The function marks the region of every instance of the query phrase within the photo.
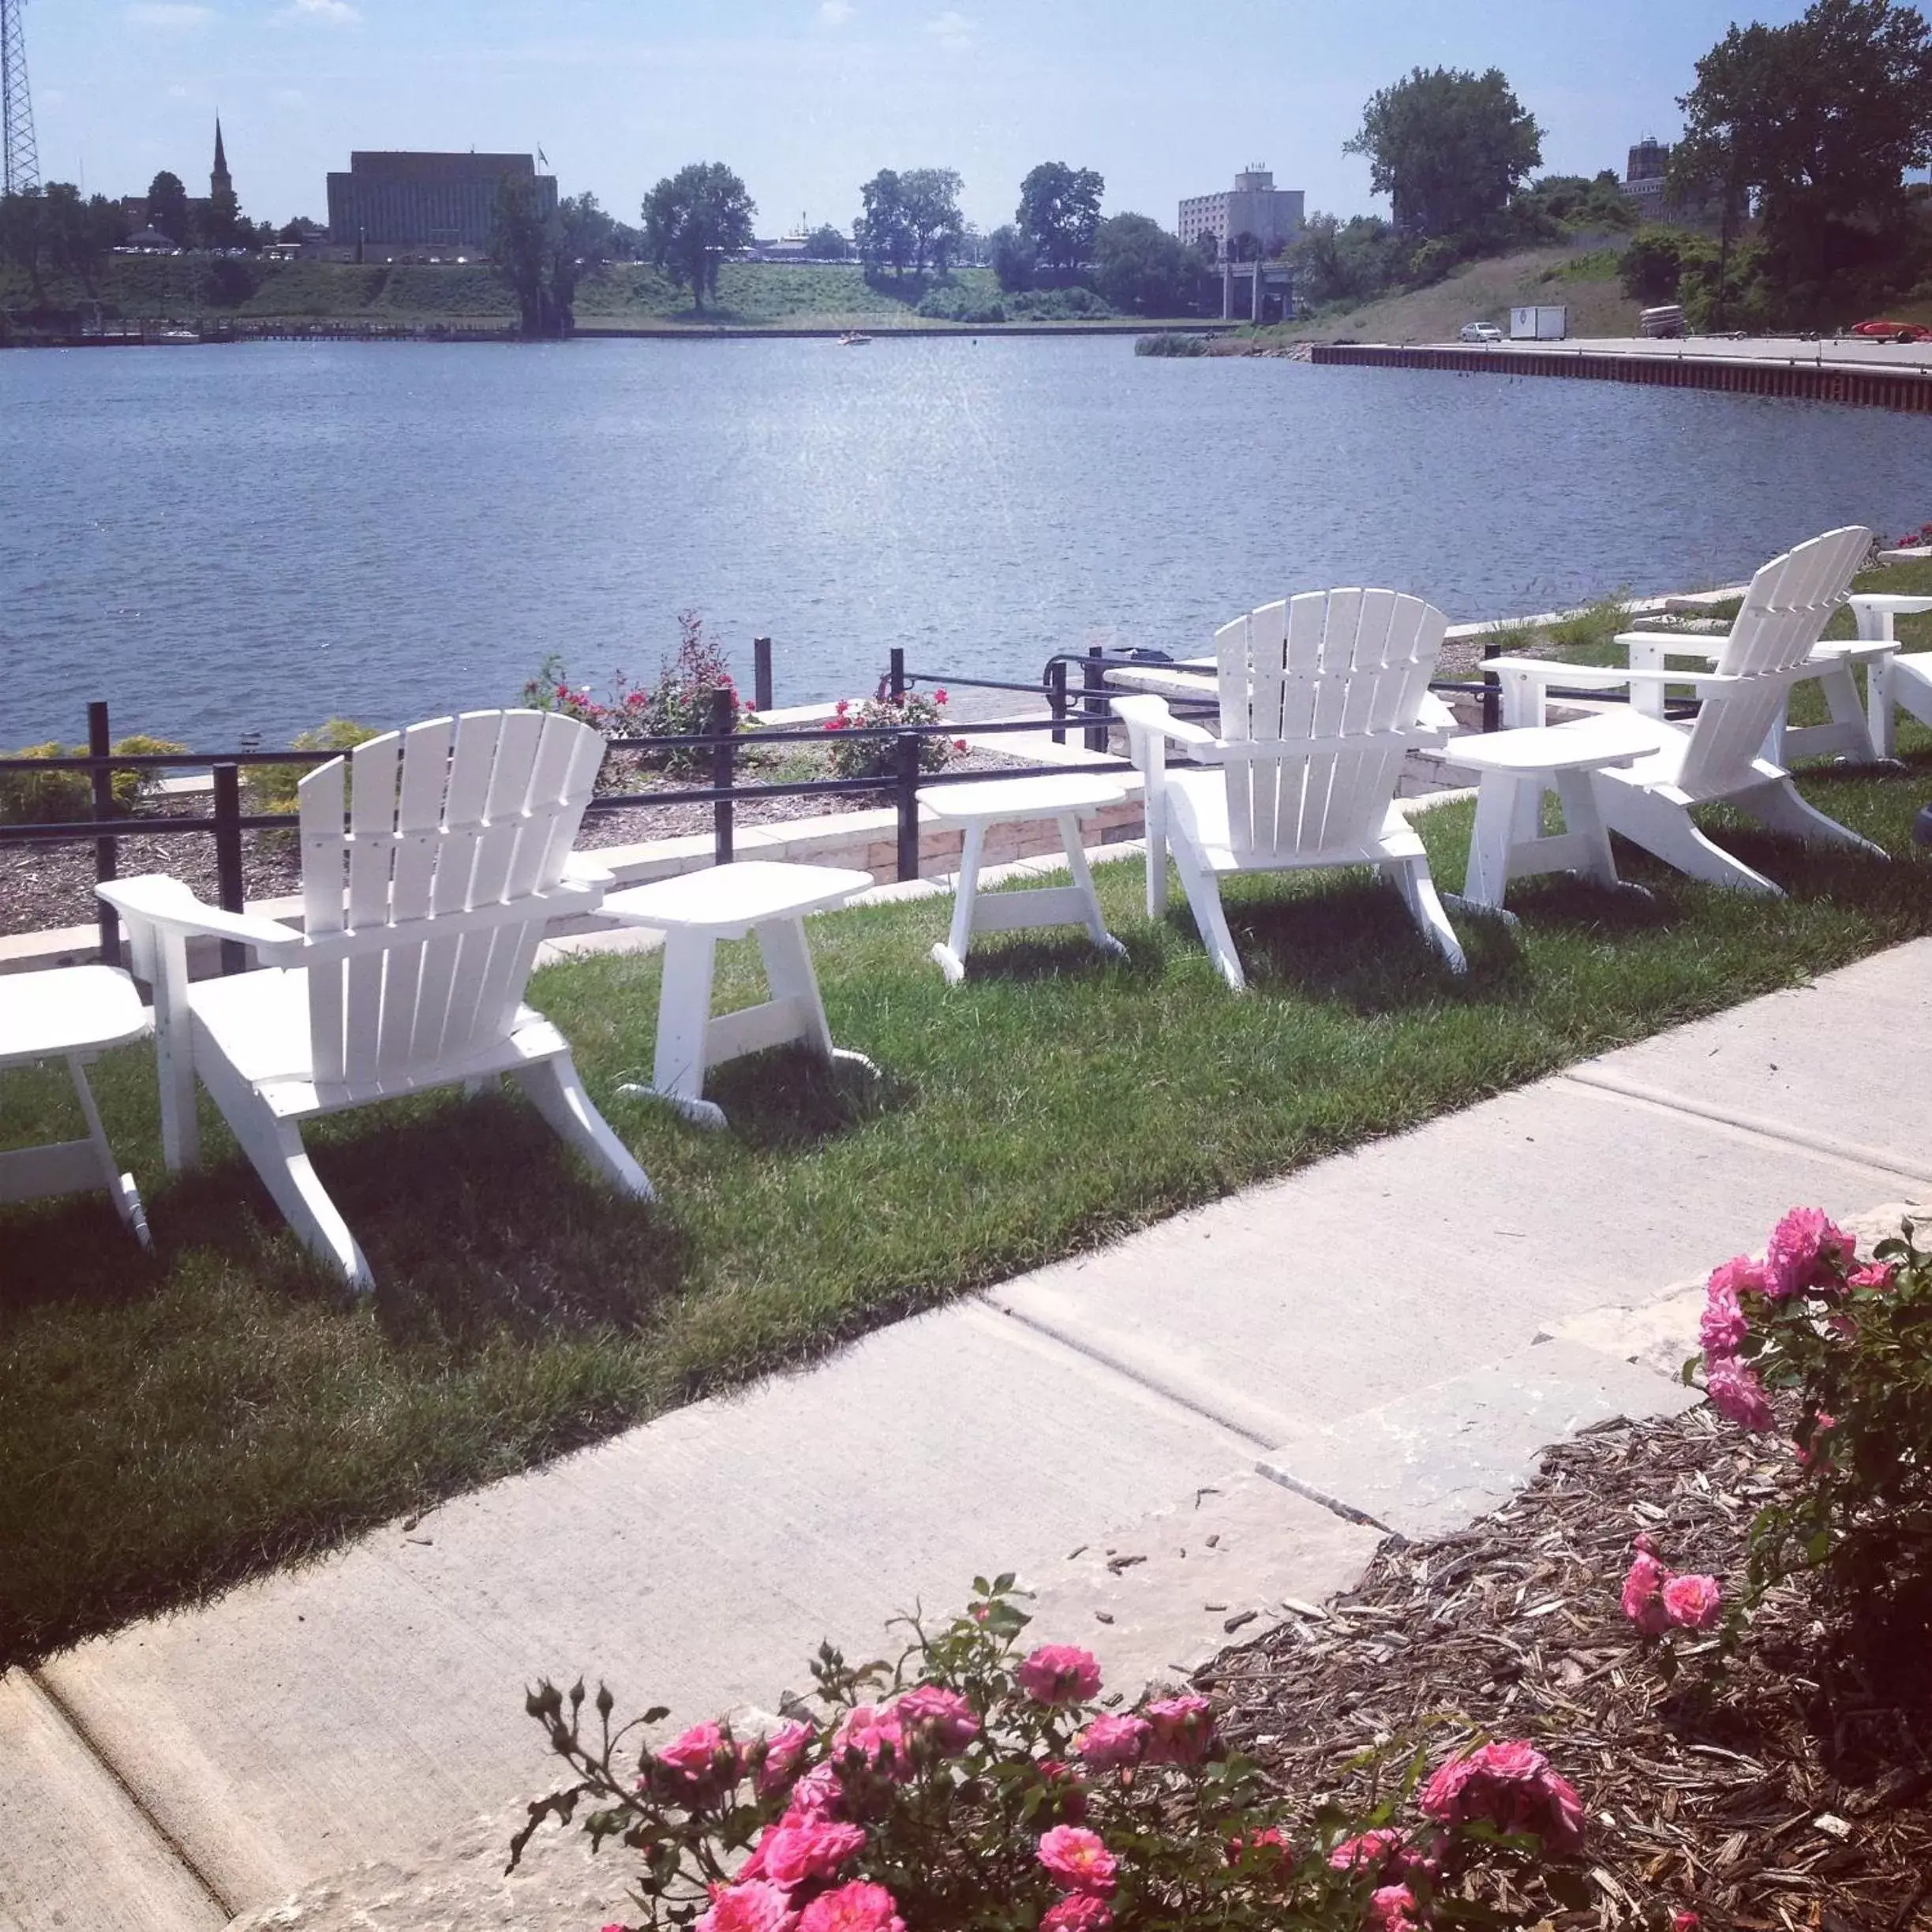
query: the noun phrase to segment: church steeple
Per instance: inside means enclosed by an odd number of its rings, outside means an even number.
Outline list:
[[[216,124],[214,159],[211,180],[211,197],[218,197],[232,193],[232,182],[226,160],[221,126],[218,117]]]

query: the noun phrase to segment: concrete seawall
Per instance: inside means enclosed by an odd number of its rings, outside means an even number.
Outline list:
[[[1712,390],[1932,414],[1932,365],[1919,361],[1829,361],[1762,349],[1737,353],[1671,353],[1678,345],[1417,346],[1316,343],[1309,358],[1315,364],[1440,370],[1515,376],[1548,376]]]

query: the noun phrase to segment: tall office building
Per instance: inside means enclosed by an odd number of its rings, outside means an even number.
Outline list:
[[[327,182],[330,241],[335,245],[481,248],[489,239],[498,190],[506,179],[530,183],[541,212],[548,215],[558,205],[556,178],[537,174],[534,159],[529,155],[356,151],[346,172],[330,172]]]

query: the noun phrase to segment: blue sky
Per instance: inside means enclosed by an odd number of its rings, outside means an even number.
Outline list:
[[[544,149],[566,193],[587,189],[627,220],[652,182],[691,159],[724,159],[742,174],[758,205],[761,233],[781,233],[803,214],[846,227],[858,208],[857,185],[882,167],[952,166],[963,174],[967,216],[987,228],[1010,218],[1020,176],[1043,158],[1096,167],[1106,177],[1108,212],[1137,208],[1173,226],[1180,197],[1226,187],[1238,167],[1260,162],[1316,207],[1350,213],[1372,208],[1365,163],[1339,153],[1370,93],[1415,66],[1501,66],[1544,129],[1545,167],[1569,173],[1621,167],[1627,145],[1647,131],[1671,139],[1695,61],[1736,17],[1784,22],[1803,9],[1792,0],[32,0],[24,17],[43,174],[111,193],[139,193],[163,166],[204,193],[218,108],[244,211],[259,219],[324,214],[324,176],[355,147]]]

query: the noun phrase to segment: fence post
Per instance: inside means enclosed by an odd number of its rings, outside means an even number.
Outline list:
[[[1054,721],[1051,734],[1052,742],[1063,746],[1066,741],[1065,723],[1068,712],[1067,684],[1067,668],[1064,658],[1057,657],[1048,665],[1046,682],[1049,708]]]
[[[894,741],[897,832],[897,876],[901,882],[920,877],[918,789],[921,740],[915,732],[903,732]]]
[[[710,732],[715,740],[712,753],[712,787],[729,793],[735,784],[735,747],[736,702],[733,692],[727,687],[717,687],[711,694]],[[734,863],[734,800],[728,796],[714,803],[714,859],[721,866]]]
[[[1483,732],[1496,732],[1500,728],[1500,681],[1496,672],[1486,671],[1483,673],[1484,686],[1481,698]],[[1483,645],[1483,657],[1485,661],[1501,655],[1501,646],[1490,641]]]
[[[238,765],[217,763],[212,769],[218,901],[223,910],[239,913],[245,910]],[[224,975],[246,970],[246,949],[240,942],[224,940],[221,944],[221,967]]]
[[[1110,744],[1106,698],[1095,694],[1104,693],[1106,685],[1105,672],[1099,661],[1105,655],[1103,646],[1088,646],[1086,661],[1083,665],[1083,714],[1088,721],[1084,734],[1084,749],[1091,753],[1105,754]]]
[[[754,668],[754,710],[761,714],[771,711],[774,706],[772,657],[772,639],[768,636],[753,638]]]
[[[903,702],[906,691],[905,653],[903,647],[894,646],[890,650],[888,678],[888,696],[895,706]]]
[[[104,900],[96,899],[101,963],[116,967],[121,963],[118,922],[114,909]],[[88,705],[89,756],[98,758],[110,756],[110,743],[108,706],[105,701],[93,701]],[[115,817],[111,770],[98,766],[91,773],[93,818],[98,822]],[[118,844],[111,837],[95,841],[96,882],[112,882],[118,874]]]

